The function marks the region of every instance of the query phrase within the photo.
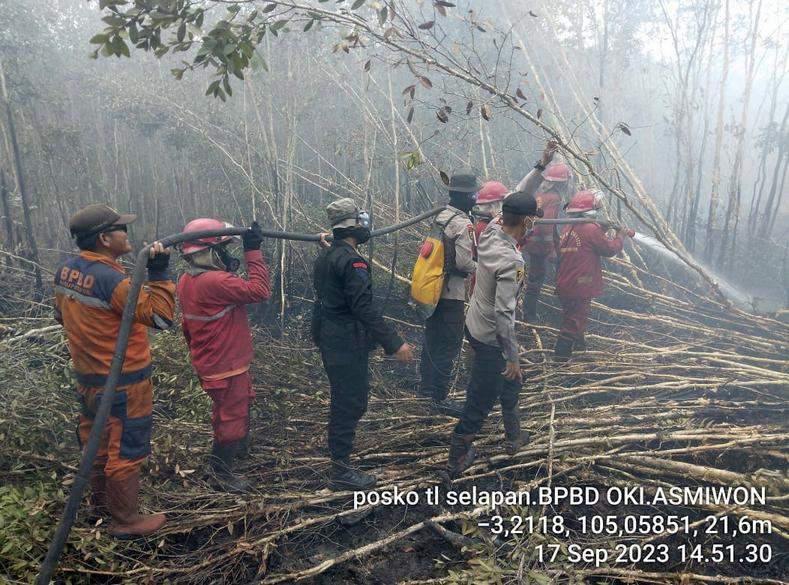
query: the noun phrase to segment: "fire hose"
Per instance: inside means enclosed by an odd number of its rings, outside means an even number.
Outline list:
[[[96,412],[92,428],[63,513],[44,560],[41,565],[36,581],[36,585],[48,585],[57,566],[60,555],[66,542],[80,505],[85,487],[88,482],[92,466],[99,447],[100,438],[108,418],[122,369],[139,294],[145,279],[147,261],[151,244],[141,249],[137,255],[132,274],[131,285],[123,312],[117,340],[107,379]],[[248,228],[239,227],[219,230],[213,230],[171,235],[159,240],[164,247],[172,247],[186,241],[207,237],[243,234]],[[409,226],[438,214],[445,208],[441,207],[423,213],[403,222],[371,232],[371,237],[379,237]],[[316,242],[320,240],[319,235],[269,230],[263,229],[264,237],[297,241]],[[332,240],[331,236],[327,236],[325,240]]]
[[[145,279],[147,261],[151,244],[140,249],[132,273],[131,285],[122,315],[116,345],[109,372],[95,416],[91,431],[63,513],[44,560],[41,565],[36,581],[36,585],[48,585],[55,570],[79,508],[84,490],[88,482],[92,466],[99,447],[100,438],[109,415],[124,361],[136,306],[140,291]],[[239,227],[219,230],[212,230],[170,235],[158,241],[165,247],[172,247],[184,242],[206,237],[243,234],[248,228]],[[402,222],[371,232],[371,237],[379,237],[415,224],[438,214],[445,208],[438,207]],[[264,237],[296,241],[315,242],[321,240],[319,235],[263,229]],[[589,223],[597,223],[606,227],[618,227],[602,220],[587,218],[563,218],[554,220],[540,219],[534,222],[539,225],[555,225]],[[325,240],[331,240],[332,236],[327,236]]]
[[[630,228],[625,228],[608,220],[593,218],[559,218],[555,219],[539,219],[534,221],[535,225],[568,225],[592,223],[598,224],[605,229],[621,229],[631,238],[635,235],[635,231]]]

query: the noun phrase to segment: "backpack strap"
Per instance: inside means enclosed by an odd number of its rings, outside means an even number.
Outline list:
[[[447,238],[445,231],[446,227],[451,223],[454,218],[462,213],[461,211],[455,211],[446,222],[442,223],[437,220],[435,222],[441,229],[442,242],[445,250],[444,263],[444,277],[454,272],[455,268],[455,243]],[[448,287],[448,281],[446,285]]]

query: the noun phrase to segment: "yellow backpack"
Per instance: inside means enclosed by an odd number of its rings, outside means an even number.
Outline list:
[[[447,246],[444,234],[444,230],[457,213],[443,224],[434,221],[429,234],[423,242],[412,272],[411,297],[420,315],[425,319],[429,318],[433,313],[441,297],[445,276],[448,271],[448,261],[454,264],[454,250],[452,242]]]

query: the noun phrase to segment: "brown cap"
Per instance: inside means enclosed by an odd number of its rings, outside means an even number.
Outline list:
[[[69,223],[69,229],[72,236],[86,236],[98,233],[113,225],[126,225],[132,223],[138,217],[134,214],[121,214],[107,205],[101,204],[91,204],[81,209],[71,216]]]

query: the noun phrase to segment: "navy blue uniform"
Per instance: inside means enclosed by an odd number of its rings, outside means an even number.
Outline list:
[[[331,401],[328,434],[329,450],[333,460],[346,460],[351,451],[358,422],[366,410],[369,392],[369,352],[380,344],[387,354],[393,354],[403,345],[403,341],[391,325],[385,322],[380,310],[373,301],[371,273],[367,261],[349,244],[341,240],[334,242],[330,248],[321,251],[314,264],[313,279],[316,295],[312,324],[313,340],[319,348],[331,387]]]

